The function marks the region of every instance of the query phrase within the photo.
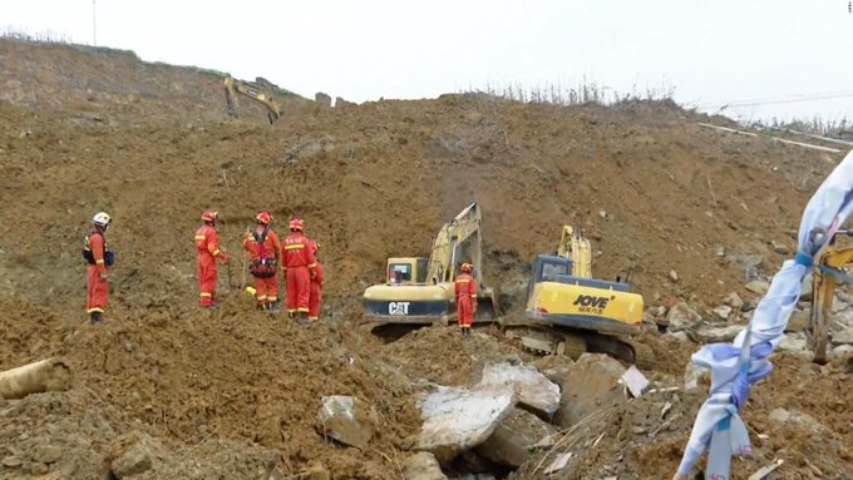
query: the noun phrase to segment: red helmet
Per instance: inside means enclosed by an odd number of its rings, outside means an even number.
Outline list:
[[[205,222],[214,222],[217,220],[218,216],[218,212],[212,209],[208,209],[203,212],[201,216],[201,220]]]
[[[469,263],[465,262],[460,266],[460,270],[464,273],[471,273],[473,268],[473,266]]]
[[[257,214],[255,218],[257,223],[265,225],[270,225],[272,221],[272,217],[270,213],[266,211],[262,211]]]
[[[295,217],[289,221],[289,229],[292,230],[297,230],[302,231],[304,228],[304,222],[300,219]]]

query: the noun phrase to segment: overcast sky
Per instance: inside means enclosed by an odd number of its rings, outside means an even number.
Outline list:
[[[779,117],[853,118],[853,13],[848,13],[848,0],[441,0],[419,1],[389,0],[220,1],[208,0],[96,0],[97,44],[133,50],[145,60],[194,65],[226,71],[245,79],[261,76],[308,97],[319,91],[357,101],[385,98],[420,98],[491,85],[572,86],[585,81],[623,92],[674,89],[678,102],[714,111],[724,104],[763,103],[726,109],[740,119]],[[80,43],[92,43],[93,0],[0,0],[0,26],[32,33],[52,32]]]

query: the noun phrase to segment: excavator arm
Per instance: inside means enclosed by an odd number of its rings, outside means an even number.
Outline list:
[[[433,283],[448,282],[453,281],[457,262],[470,260],[474,267],[474,275],[477,282],[481,282],[481,268],[482,262],[480,229],[481,215],[479,208],[476,203],[472,203],[449,222],[442,226],[434,242],[429,260],[427,278]]]
[[[249,83],[236,80],[231,77],[226,77],[224,81],[224,88],[226,99],[228,115],[235,118],[239,116],[237,109],[239,108],[239,101],[238,96],[243,95],[261,104],[267,108],[268,112],[268,119],[270,124],[275,123],[281,115],[281,107],[273,100],[271,96],[260,91],[260,89]]]
[[[828,329],[831,319],[835,288],[839,286],[853,284],[853,277],[846,273],[845,269],[853,268],[853,247],[849,247],[838,249],[831,245],[818,259],[815,263],[812,286],[813,295],[810,319],[809,338],[814,354],[814,362],[823,364],[827,361]]]
[[[588,239],[583,236],[579,229],[575,229],[569,225],[564,225],[562,231],[561,238],[557,248],[557,255],[572,261],[572,276],[582,278],[592,279],[591,265],[592,261],[592,256],[591,245]]]

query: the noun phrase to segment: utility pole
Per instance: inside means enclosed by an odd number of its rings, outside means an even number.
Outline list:
[[[93,46],[97,46],[96,27],[96,0],[92,0],[92,18],[93,40]]]

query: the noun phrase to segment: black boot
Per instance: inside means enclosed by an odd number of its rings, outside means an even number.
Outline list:
[[[101,312],[91,312],[90,317],[90,322],[93,326],[94,325],[103,323],[103,316]]]

